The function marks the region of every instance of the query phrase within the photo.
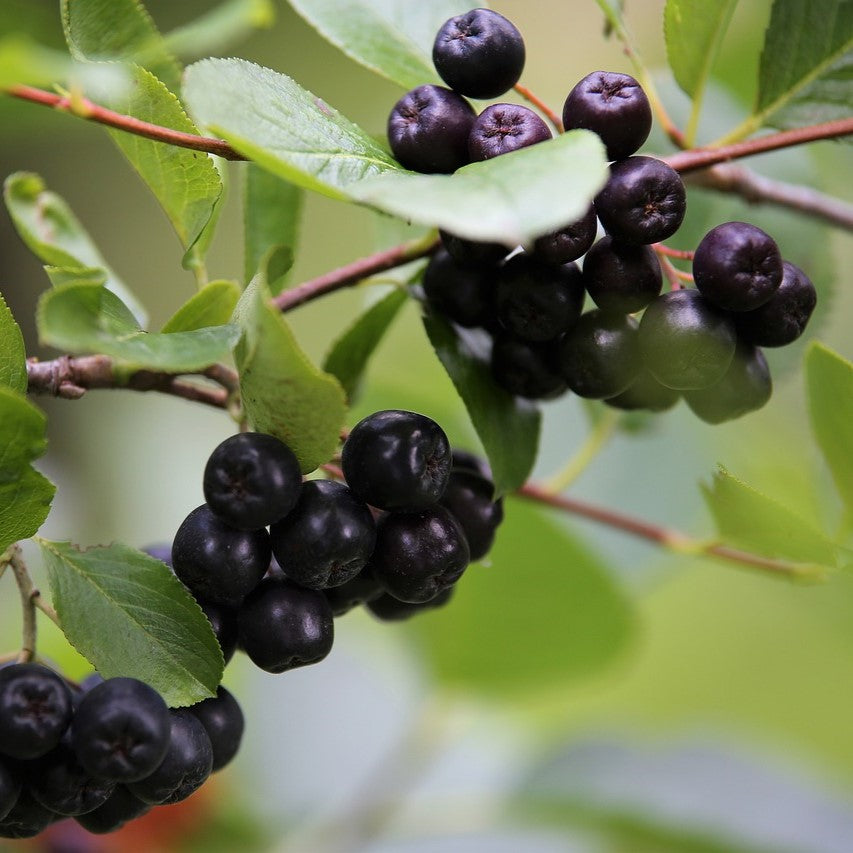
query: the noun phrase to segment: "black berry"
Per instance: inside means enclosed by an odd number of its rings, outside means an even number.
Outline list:
[[[0,838],[22,839],[35,837],[43,831],[59,817],[56,813],[39,803],[25,787],[11,809],[0,823]]]
[[[451,586],[446,588],[428,601],[417,603],[404,602],[387,593],[381,595],[366,603],[365,608],[378,620],[386,622],[395,622],[407,620],[416,615],[444,606],[451,599],[455,588]]]
[[[150,811],[151,805],[134,796],[124,785],[117,785],[113,793],[104,804],[90,812],[75,817],[75,821],[89,832],[96,834],[105,834],[113,832],[119,829],[129,821],[141,816]]]
[[[452,472],[446,489],[440,503],[448,509],[461,526],[468,544],[471,561],[481,560],[491,549],[497,529],[503,518],[503,499],[494,500],[494,484],[477,472],[455,468]]]
[[[224,687],[219,685],[216,696],[205,700],[190,707],[189,711],[200,721],[208,735],[212,748],[213,756],[212,771],[216,772],[228,764],[238,752],[244,729],[244,716],[238,703],[232,694]]]
[[[496,273],[494,268],[487,266],[476,267],[460,265],[446,250],[439,249],[430,260],[424,273],[423,286],[426,299],[435,311],[463,327],[486,326],[494,322]]]
[[[681,396],[680,392],[662,385],[644,366],[637,377],[622,393],[606,399],[602,402],[612,407],[628,411],[643,410],[654,412],[663,412],[675,406]]]
[[[578,220],[553,232],[536,239],[533,246],[533,252],[539,257],[552,264],[564,264],[579,258],[587,252],[594,243],[597,231],[597,219],[594,208],[591,204],[586,213]]]
[[[210,623],[222,652],[224,661],[226,665],[231,659],[236,649],[238,640],[237,619],[237,612],[236,608],[205,601],[199,600],[199,605]]]
[[[523,340],[509,332],[501,332],[494,337],[490,361],[491,373],[496,383],[512,395],[529,399],[552,399],[564,393],[567,387],[565,381],[556,368],[553,347],[550,342],[543,344]]]
[[[21,791],[22,785],[22,781],[15,765],[7,759],[0,757],[0,822],[3,821],[16,802]]]
[[[340,586],[327,589],[323,591],[335,617],[344,615],[356,607],[362,605],[383,593],[382,587],[376,579],[369,564],[357,576]]]
[[[482,267],[495,266],[505,258],[509,251],[504,244],[469,240],[439,229],[439,233],[444,249],[459,266],[477,268]]]
[[[487,160],[550,139],[552,135],[547,125],[533,110],[520,105],[500,103],[487,107],[477,118],[471,127],[468,143],[468,152],[471,162]]]
[[[611,236],[605,236],[592,246],[584,258],[583,271],[583,281],[587,291],[596,305],[604,311],[628,314],[641,310],[660,294],[663,282],[662,271],[654,250],[647,245],[633,245],[616,241]]]

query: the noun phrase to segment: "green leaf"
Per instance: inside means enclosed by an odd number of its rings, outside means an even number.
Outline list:
[[[851,85],[853,78],[853,4],[846,0],[775,0],[763,47],[759,72],[759,87],[755,111],[760,122],[781,128],[789,128],[849,117],[852,108]]]
[[[350,403],[355,399],[369,360],[402,307],[408,301],[408,295],[404,290],[395,288],[365,311],[334,343],[325,360],[324,370],[337,377],[343,388]]]
[[[848,514],[853,518],[853,364],[820,343],[815,342],[810,345],[805,358],[805,370],[812,429],[840,494],[846,505]]]
[[[526,244],[539,236],[580,218],[608,177],[608,167],[600,137],[588,131],[575,130],[554,139],[495,158],[465,166],[452,175],[415,175],[411,173],[389,173],[365,180],[349,188],[351,196],[357,200],[411,221],[437,226],[457,235],[474,240],[502,242],[508,245]]]
[[[400,168],[383,148],[357,126],[285,75],[240,59],[206,59],[188,67],[185,73],[184,98],[196,120],[214,134],[225,139],[242,154],[263,168],[297,185],[337,198],[345,198],[347,186],[368,176]]]
[[[551,521],[541,509],[518,499],[508,497],[504,523],[500,528],[487,565],[472,564],[458,585],[449,608],[423,617],[412,625],[422,641],[427,658],[443,683],[493,694],[529,694],[563,685],[569,680],[591,675],[610,663],[632,638],[634,625],[629,604],[601,564],[571,532]]]
[[[141,65],[149,70],[173,92],[180,91],[181,67],[167,49],[162,37],[141,2],[135,0],[62,0],[62,19],[67,43],[72,55],[80,59],[92,61],[122,61]]]
[[[303,192],[295,185],[251,164],[246,164],[245,179],[244,212],[245,280],[250,281],[259,270],[263,259],[271,249],[277,250],[268,258],[267,277],[273,296],[281,291],[285,276],[290,268],[297,243],[303,203]]]
[[[0,387],[6,386],[22,394],[26,393],[28,387],[25,346],[21,331],[5,301],[0,293]]]
[[[243,407],[256,430],[276,436],[290,447],[298,458],[303,471],[307,473],[330,459],[337,447],[346,412],[344,391],[334,377],[317,369],[299,347],[283,315],[270,302],[270,295],[262,274],[258,274],[244,292],[234,315],[243,332],[234,354],[239,374]]]
[[[214,326],[222,326],[229,322],[240,296],[240,288],[234,281],[220,280],[208,284],[185,303],[167,322],[162,328],[161,333],[187,332]]]
[[[251,34],[254,30],[271,27],[275,20],[276,12],[272,0],[226,0],[214,8],[198,15],[186,24],[165,34],[165,44],[170,52],[181,57],[199,57],[218,53],[232,44]]]
[[[441,83],[432,62],[432,48],[437,32],[447,19],[470,10],[472,4],[454,0],[437,0],[427,3],[401,3],[395,0],[290,0],[290,5],[322,35],[352,59],[407,89],[426,83]]]
[[[46,418],[40,410],[27,401],[25,397],[10,388],[0,387],[0,496],[0,555],[15,542],[35,534],[48,515],[55,487],[29,464],[44,454],[46,447]]]
[[[714,476],[711,486],[702,484],[702,491],[720,534],[726,543],[767,556],[805,563],[834,567],[837,562],[836,549],[823,533],[790,509],[733,477],[722,466]]]
[[[127,368],[158,370],[175,373],[198,371],[227,357],[239,337],[239,329],[231,324],[171,333],[150,334],[139,329],[130,311],[112,292],[101,286],[88,283],[78,284],[72,283],[46,292],[39,301],[37,323],[41,343],[74,353],[97,352],[125,361]]]
[[[525,482],[536,460],[541,419],[539,411],[531,402],[513,396],[494,383],[489,366],[487,342],[475,331],[456,328],[439,316],[425,316],[424,325],[430,341],[464,403],[490,462],[497,495],[519,488]]]
[[[127,287],[109,267],[87,233],[62,198],[46,188],[41,177],[33,173],[19,172],[7,177],[4,183],[4,199],[13,222],[22,240],[39,259],[47,265],[61,268],[63,275],[73,275],[76,270],[92,280],[94,275],[103,273],[105,285],[130,307],[139,323],[144,325],[146,318],[145,312]]]
[[[224,667],[222,655],[210,624],[198,604],[163,562],[122,544],[94,547],[82,551],[67,542],[39,541],[49,577],[53,603],[63,632],[74,648],[87,658],[103,677],[129,676],[149,683],[171,707],[190,705],[215,695]]]

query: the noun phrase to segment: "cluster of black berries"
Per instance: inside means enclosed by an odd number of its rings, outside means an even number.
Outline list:
[[[698,417],[715,424],[760,408],[769,398],[772,388],[767,363],[758,346],[780,346],[800,336],[816,302],[814,287],[802,271],[783,260],[771,237],[747,223],[724,223],[705,236],[694,258],[696,289],[677,289],[662,295],[663,276],[654,245],[676,234],[686,212],[686,191],[678,173],[660,159],[634,154],[647,139],[653,121],[649,101],[640,84],[628,74],[596,71],[579,80],[565,100],[562,119],[566,130],[585,128],[599,135],[611,162],[608,181],[581,218],[519,250],[442,233],[442,245],[425,270],[423,288],[428,307],[462,327],[486,329],[491,339],[491,369],[496,382],[515,396],[550,400],[568,391],[621,408],[664,411],[683,397]],[[524,44],[515,26],[494,11],[479,8],[446,21],[435,40],[433,58],[437,71],[452,90],[422,85],[403,97],[391,112],[387,130],[392,153],[408,168],[426,172],[449,172],[473,160],[486,159],[551,138],[546,124],[528,108],[511,104],[489,106],[478,118],[464,97],[497,97],[518,81],[524,62]],[[583,312],[587,293],[596,308]],[[606,235],[596,241],[599,222]]]
[[[476,460],[458,454],[455,466],[446,434],[433,420],[417,413],[393,410],[376,412],[356,425],[343,445],[341,463],[346,483],[329,480],[304,480],[293,452],[275,437],[258,433],[242,433],[225,440],[210,455],[202,481],[206,503],[191,512],[176,532],[171,549],[171,567],[208,615],[227,662],[239,646],[259,668],[275,673],[318,662],[330,652],[334,635],[333,618],[362,603],[380,619],[398,619],[445,601],[470,560],[486,556],[503,513],[501,503],[494,501],[493,485]]]
[[[0,838],[26,838],[35,836],[55,822],[70,816],[91,833],[110,833],[157,805],[178,803],[198,789],[213,772],[226,765],[236,753],[243,733],[243,715],[234,697],[222,686],[215,697],[188,708],[169,709],[157,691],[137,679],[89,677],[82,685],[72,685],[50,669],[37,663],[10,664],[0,669]]]

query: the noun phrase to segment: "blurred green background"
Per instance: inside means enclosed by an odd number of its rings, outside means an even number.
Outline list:
[[[359,612],[339,621],[334,651],[322,665],[281,676],[265,675],[238,656],[225,675],[247,713],[247,735],[241,754],[199,801],[141,836],[88,841],[73,849],[109,850],[466,851],[853,851],[853,733],[853,584],[844,573],[817,587],[799,586],[718,563],[671,556],[592,524],[558,519],[570,542],[594,552],[631,603],[630,640],[605,671],[561,679],[558,666],[538,680],[510,671],[485,693],[477,679],[444,683],[419,646],[442,633],[492,653],[476,600],[422,618],[418,627],[378,624]],[[43,536],[89,544],[121,540],[135,546],[167,541],[187,512],[201,502],[201,471],[212,448],[234,428],[221,413],[151,394],[92,392],[79,402],[38,399],[48,414],[50,448],[40,467],[59,487]],[[829,479],[808,433],[799,363],[805,347],[797,344],[777,369],[775,395],[764,411],[715,429],[696,421],[683,405],[634,432],[621,431],[572,488],[572,494],[702,536],[713,532],[698,489],[721,462],[739,477],[817,520],[836,514]],[[0,100],[0,174],[32,169],[67,200],[113,266],[144,300],[157,328],[196,288],[180,265],[181,249],[159,207],[103,131],[76,119],[6,98]],[[274,21],[221,53],[242,56],[286,73],[379,137],[399,89],[347,60],[279,1]],[[785,214],[691,191],[689,220],[672,244],[692,248],[704,229],[726,219],[748,218],[775,234],[784,254],[806,267],[829,294],[818,337],[853,358],[850,237]],[[601,15],[593,2],[493,2],[522,29],[529,53],[523,82],[557,109],[575,81],[596,68],[631,71],[620,45],[604,37]],[[377,352],[352,420],[379,408],[411,408],[432,414],[460,446],[477,446],[461,404],[431,353],[414,306]],[[311,195],[308,199],[293,278],[297,282],[370,252],[387,236],[388,224],[364,210]],[[710,94],[706,142],[747,114],[770,0],[740,3],[717,66],[720,87]],[[538,671],[537,656],[559,650],[570,627],[551,605],[534,631],[511,617],[518,596],[552,598],[554,591],[525,557],[543,550],[521,539],[508,548],[519,562],[484,616],[515,634],[502,639],[521,649],[509,666]],[[19,241],[4,209],[0,214],[0,289],[23,329],[30,354],[53,357],[36,342],[33,317],[36,300],[48,283],[41,266]],[[827,144],[753,159],[750,166],[853,196],[850,148]],[[309,354],[317,360],[365,302],[357,290],[337,295],[292,314],[293,327]],[[686,107],[665,72],[661,0],[628,0],[627,20],[675,116]],[[538,475],[559,469],[583,440],[589,424],[576,401],[548,403]],[[208,263],[212,277],[239,277],[243,266],[238,166],[230,167],[230,195]],[[46,0],[2,0],[0,35],[26,27],[41,43],[62,46],[57,3]],[[211,0],[147,0],[147,9],[166,32],[216,5]],[[0,588],[0,649],[14,649],[19,632],[18,598],[9,577]],[[76,676],[87,671],[52,627],[44,625],[40,650]],[[659,138],[646,148],[661,154],[669,150]]]

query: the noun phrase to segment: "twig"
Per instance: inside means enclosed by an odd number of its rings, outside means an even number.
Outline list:
[[[37,633],[35,600],[39,597],[40,593],[34,586],[25,565],[18,545],[13,545],[4,555],[4,560],[10,566],[20,593],[22,609],[22,635],[21,648],[16,659],[18,663],[29,663],[35,658]]]
[[[555,112],[542,100],[537,96],[528,88],[520,84],[516,84],[513,89],[522,97],[542,112],[557,131],[559,133],[564,133],[564,128],[561,117]]]

